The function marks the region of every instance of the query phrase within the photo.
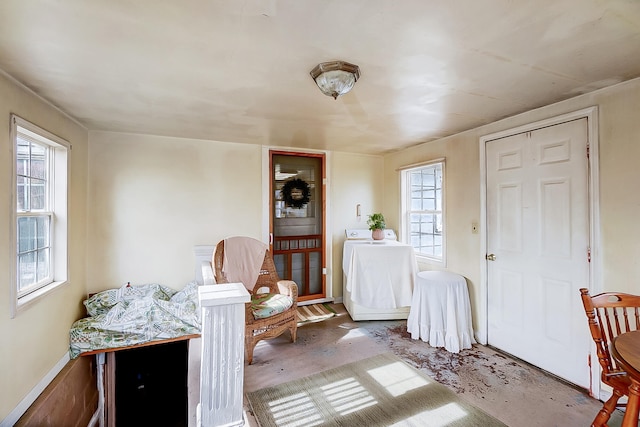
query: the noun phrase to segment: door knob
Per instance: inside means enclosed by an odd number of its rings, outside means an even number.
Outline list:
[[[486,256],[486,260],[491,261],[495,261],[496,259],[496,255],[494,254],[487,254]]]

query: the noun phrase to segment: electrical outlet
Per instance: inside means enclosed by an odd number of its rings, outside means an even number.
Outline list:
[[[478,224],[476,222],[472,222],[472,234],[478,234]]]

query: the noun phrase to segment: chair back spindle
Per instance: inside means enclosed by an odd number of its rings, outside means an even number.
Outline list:
[[[611,356],[609,348],[614,339],[622,333],[640,329],[640,296],[622,293],[611,292],[603,293],[591,297],[588,290],[583,287],[580,291],[592,338],[596,346],[596,351],[601,369],[601,381],[613,388],[613,395],[604,404],[602,408],[592,423],[593,427],[605,426],[612,412],[618,405],[619,398],[628,394],[628,389],[630,381],[625,371],[619,367]]]

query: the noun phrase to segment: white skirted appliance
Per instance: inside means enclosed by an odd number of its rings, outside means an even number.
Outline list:
[[[415,277],[418,272],[414,249],[409,245],[398,242],[394,230],[385,230],[385,240],[372,240],[371,230],[355,229],[347,229],[345,242],[343,248],[343,303],[353,320],[380,320],[407,319],[410,308]]]

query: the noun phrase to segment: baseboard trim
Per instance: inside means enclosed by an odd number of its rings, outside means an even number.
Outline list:
[[[0,423],[0,427],[12,427],[19,420],[45,389],[65,366],[70,360],[69,354],[67,351],[65,354],[56,364],[36,385],[4,419]]]

